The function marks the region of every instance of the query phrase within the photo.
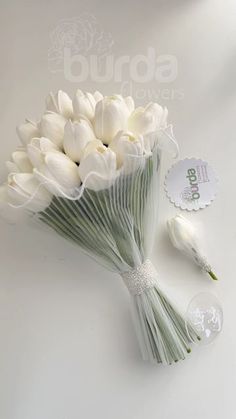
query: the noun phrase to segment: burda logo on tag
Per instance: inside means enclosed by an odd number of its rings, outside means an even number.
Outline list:
[[[193,168],[189,168],[187,172],[188,173],[186,177],[189,181],[189,184],[191,192],[191,198],[192,200],[196,200],[200,198],[199,190],[198,179],[196,174],[196,170]]]
[[[192,158],[186,158],[186,159],[178,161],[168,172],[165,179],[165,188],[170,201],[182,209],[189,210],[196,210],[204,208],[210,204],[215,197],[217,188],[217,179],[214,171],[208,163],[200,159]]]

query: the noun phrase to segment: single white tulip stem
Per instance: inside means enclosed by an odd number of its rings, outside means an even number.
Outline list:
[[[192,258],[197,265],[201,267],[204,271],[208,273],[213,280],[217,280],[218,279],[212,269],[207,260],[201,253],[199,249],[198,242],[198,238],[194,227],[190,221],[181,215],[177,215],[177,216],[167,221],[167,227],[170,239],[174,247],[175,247],[181,252]]]

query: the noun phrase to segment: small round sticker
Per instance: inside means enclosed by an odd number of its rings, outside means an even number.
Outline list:
[[[191,211],[205,208],[207,206],[214,200],[217,190],[217,178],[213,169],[208,163],[200,159],[192,158],[186,158],[186,159],[178,161],[168,172],[165,179],[165,190],[171,202],[182,209]]]

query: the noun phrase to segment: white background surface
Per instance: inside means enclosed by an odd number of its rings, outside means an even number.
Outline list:
[[[114,41],[112,51],[116,56],[125,55],[145,54],[148,46],[152,46],[158,54],[174,54],[178,63],[178,77],[166,86],[153,81],[141,87],[134,83],[134,93],[140,88],[182,90],[182,97],[166,100],[160,97],[160,103],[167,105],[181,149],[180,157],[200,157],[209,161],[218,173],[220,181],[219,194],[211,207],[193,214],[186,214],[199,226],[207,254],[220,279],[218,283],[211,282],[188,261],[171,248],[165,235],[164,225],[167,218],[178,212],[167,200],[161,187],[159,224],[153,259],[160,275],[160,280],[184,310],[196,292],[207,291],[215,293],[223,304],[225,321],[222,333],[214,344],[208,347],[196,347],[187,360],[170,367],[154,367],[142,362],[130,317],[128,295],[119,278],[109,273],[61,239],[23,226],[10,226],[0,221],[0,418],[5,419],[190,419],[235,419],[236,353],[235,320],[235,298],[236,286],[234,265],[236,236],[235,213],[235,158],[236,152],[235,129],[236,103],[236,0],[156,0],[116,2],[112,1],[14,1],[1,1],[1,94],[0,98],[1,140],[1,180],[5,175],[4,162],[18,143],[14,127],[26,117],[38,117],[43,110],[43,101],[48,91],[62,88],[71,94],[79,86],[65,79],[64,73],[52,73],[49,68],[47,55],[50,44],[50,34],[61,19],[71,18],[85,12],[95,15],[103,30],[111,33]],[[99,85],[87,80],[81,87],[85,90],[99,89],[109,95],[121,87],[112,81]],[[172,162],[166,159],[162,168],[163,175]]]

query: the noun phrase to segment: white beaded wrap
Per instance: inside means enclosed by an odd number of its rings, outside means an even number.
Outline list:
[[[132,270],[122,273],[121,275],[129,291],[133,296],[142,294],[146,290],[152,288],[156,283],[156,278],[157,274],[156,270],[151,261],[148,258],[143,264]]]

